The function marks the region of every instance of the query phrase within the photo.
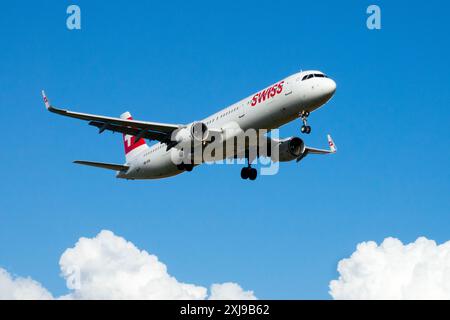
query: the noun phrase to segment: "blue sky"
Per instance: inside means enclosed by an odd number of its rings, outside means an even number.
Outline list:
[[[2,105],[4,138],[0,160],[3,168],[0,189],[0,266],[15,274],[32,277],[57,295],[66,292],[64,280],[59,276],[58,258],[82,236],[91,237],[106,228],[157,255],[180,281],[205,285],[216,282],[235,281],[261,298],[290,299],[328,298],[328,282],[337,277],[336,263],[353,252],[358,242],[394,236],[407,243],[422,235],[440,242],[450,240],[449,161],[450,114],[448,21],[449,3],[441,1],[374,1],[382,9],[382,30],[370,32],[366,27],[368,1],[211,2],[89,1],[77,1],[82,11],[82,31],[69,31],[65,24],[68,1],[42,1],[24,4],[3,2],[0,24],[0,100]],[[153,121],[183,123],[206,116],[300,69],[320,69],[336,80],[338,89],[332,101],[309,118],[314,131],[304,139],[309,146],[326,146],[326,134],[331,132],[340,151],[333,157],[309,157],[300,163],[284,163],[278,175],[260,177],[254,182],[240,180],[240,166],[201,166],[192,172],[169,180],[128,182],[115,179],[112,172],[76,166],[70,162],[77,159],[122,163],[124,158],[120,136],[107,133],[100,135],[86,123],[46,113],[39,94],[44,87],[54,105],[81,111],[116,116],[129,109],[136,118]],[[300,135],[298,121],[281,128],[281,136]]]

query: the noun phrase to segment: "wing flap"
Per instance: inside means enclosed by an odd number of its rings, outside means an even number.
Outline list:
[[[102,122],[94,121],[90,121],[88,124],[96,127],[100,129],[100,134],[102,130],[106,130],[114,132],[118,132],[134,136],[138,136],[138,135],[142,138],[151,140],[164,141],[169,137],[170,138],[167,134],[159,132],[151,131],[147,130],[143,132],[139,129],[112,124],[106,124]]]
[[[129,168],[129,166],[117,164],[107,163],[99,162],[85,161],[77,160],[73,162],[76,164],[78,164],[95,167],[112,170],[117,171],[127,171]]]

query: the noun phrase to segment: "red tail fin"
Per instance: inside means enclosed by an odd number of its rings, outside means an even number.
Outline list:
[[[138,148],[146,144],[145,139],[141,138],[136,141],[135,136],[124,134],[123,133],[123,138],[125,154],[128,161],[129,156],[132,156],[134,152],[133,151]],[[122,119],[132,120],[132,116],[129,112],[125,112],[119,117]]]

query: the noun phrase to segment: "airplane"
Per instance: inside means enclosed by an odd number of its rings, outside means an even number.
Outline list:
[[[107,131],[122,133],[126,160],[124,164],[118,164],[78,160],[73,163],[117,171],[115,177],[129,180],[144,179],[159,179],[175,176],[184,172],[190,172],[196,166],[206,161],[192,162],[192,152],[185,153],[182,149],[189,145],[199,145],[203,148],[212,143],[223,145],[231,140],[235,141],[249,129],[270,131],[299,118],[302,120],[301,133],[310,134],[312,130],[307,121],[311,113],[326,104],[333,96],[336,90],[336,82],[322,72],[313,70],[298,72],[283,79],[250,96],[243,99],[199,121],[195,121],[188,124],[172,124],[134,120],[129,112],[123,113],[119,118],[75,112],[57,108],[51,105],[44,91],[41,92],[47,110],[57,114],[87,121],[89,125],[97,127],[100,133]],[[258,152],[250,158],[249,152],[252,147],[258,150],[266,143],[269,147],[267,154],[274,161],[284,162],[296,160],[298,162],[310,154],[334,154],[337,149],[330,135],[328,136],[329,149],[319,149],[306,146],[300,137],[292,137],[285,139],[273,139],[267,136],[252,143],[246,141],[241,149],[232,150],[231,153],[218,153],[215,159],[236,158],[246,158],[247,164],[241,171],[241,179],[256,180],[257,170],[251,166],[256,157],[264,155]],[[158,141],[149,147],[145,140]],[[274,146],[278,147],[277,154],[270,154]]]

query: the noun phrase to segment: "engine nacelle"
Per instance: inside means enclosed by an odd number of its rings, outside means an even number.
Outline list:
[[[274,158],[281,162],[286,162],[294,160],[301,156],[305,151],[305,145],[302,139],[301,139],[297,137],[293,137],[287,139],[280,142],[279,147],[279,151],[278,160],[277,157],[273,154],[272,153],[272,158]],[[274,152],[273,149],[272,152]]]
[[[185,128],[183,128],[176,133],[174,140],[179,143],[192,142],[196,143],[203,142],[207,140],[209,136],[209,131],[207,125],[202,122],[194,122],[190,124]]]

